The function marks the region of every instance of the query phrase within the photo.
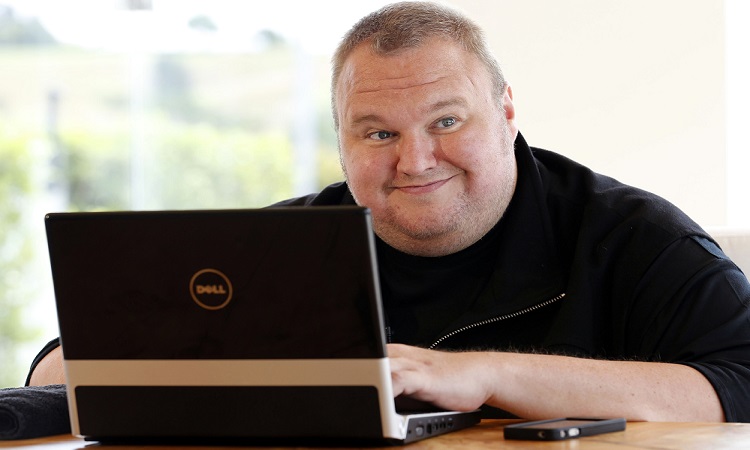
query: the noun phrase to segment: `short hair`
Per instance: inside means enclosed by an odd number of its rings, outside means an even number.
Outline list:
[[[360,19],[344,36],[332,58],[331,99],[335,129],[339,128],[336,103],[338,82],[344,63],[354,49],[361,44],[368,41],[373,52],[378,55],[392,55],[404,49],[419,47],[426,39],[434,37],[445,37],[455,42],[468,52],[476,56],[486,68],[493,81],[493,93],[500,102],[505,91],[506,83],[498,62],[489,50],[482,29],[468,17],[450,8],[430,2],[411,2],[407,1],[388,5]]]

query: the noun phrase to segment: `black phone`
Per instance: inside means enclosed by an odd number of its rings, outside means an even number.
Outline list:
[[[605,419],[585,418],[559,418],[553,419],[527,422],[504,426],[504,439],[525,440],[561,440],[625,430],[627,421],[623,418]]]

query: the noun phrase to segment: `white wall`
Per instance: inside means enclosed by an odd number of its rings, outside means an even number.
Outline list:
[[[726,36],[726,67],[727,119],[727,187],[728,217],[727,226],[750,228],[750,153],[750,81],[750,28],[747,24],[750,20],[750,2],[746,0],[725,0]]]
[[[465,11],[483,27],[513,89],[520,129],[531,145],[554,150],[624,182],[655,192],[676,204],[704,226],[727,225],[729,215],[725,59],[725,2],[714,0],[532,0],[452,0],[447,3]],[[735,187],[746,192],[735,192],[735,196],[747,198],[748,183]],[[733,200],[732,208],[739,208],[737,200]]]

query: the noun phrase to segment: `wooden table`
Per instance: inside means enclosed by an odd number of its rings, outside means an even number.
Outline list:
[[[520,441],[504,441],[503,436],[503,426],[516,421],[498,420],[486,420],[475,427],[407,445],[404,449],[415,450],[465,449],[507,449],[584,450],[607,449],[617,450],[638,449],[677,449],[681,450],[730,449],[750,449],[750,424],[674,423],[652,422],[629,422],[625,431],[564,441],[550,442]],[[64,450],[81,449],[91,446],[91,450],[106,448],[119,450],[138,449],[171,450],[185,447],[167,446],[106,446],[84,441],[69,435],[62,435],[38,439],[14,441],[0,441],[0,448],[14,448],[26,450]],[[206,449],[225,450],[251,447],[209,447],[189,447],[196,450]],[[271,450],[268,446],[263,449]]]

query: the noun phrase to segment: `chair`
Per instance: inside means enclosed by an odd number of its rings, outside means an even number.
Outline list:
[[[740,268],[748,276],[750,276],[750,228],[739,228],[719,227],[706,230],[718,243],[722,249]]]

